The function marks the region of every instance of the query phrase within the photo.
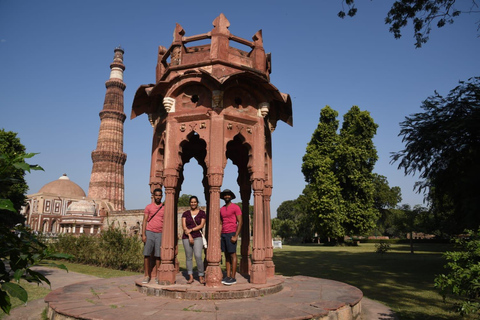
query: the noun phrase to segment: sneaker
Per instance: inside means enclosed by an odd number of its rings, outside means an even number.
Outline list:
[[[146,276],[148,277],[144,277],[144,279],[142,281],[143,284],[148,284],[150,280],[150,277]]]
[[[221,282],[223,284],[224,284],[228,283],[229,279],[232,279],[229,277],[224,277]]]
[[[228,286],[236,284],[236,279],[234,278],[230,278],[223,284]]]
[[[156,277],[155,279],[155,282],[158,286],[159,282],[159,281]]]

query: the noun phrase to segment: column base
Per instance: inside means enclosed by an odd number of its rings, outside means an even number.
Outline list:
[[[265,263],[266,270],[266,274],[267,278],[273,278],[275,275],[275,266],[273,261],[271,260],[266,260]]]
[[[253,284],[264,284],[267,282],[266,271],[265,265],[263,261],[261,263],[257,263],[253,262],[250,272],[250,282]]]
[[[208,287],[215,287],[222,286],[221,280],[222,282],[223,274],[221,268],[218,264],[213,266],[207,266],[205,273],[206,285]]]
[[[170,285],[175,284],[176,278],[176,272],[174,264],[170,263],[171,264],[166,264],[162,262],[158,271],[158,276],[159,284],[164,285]]]

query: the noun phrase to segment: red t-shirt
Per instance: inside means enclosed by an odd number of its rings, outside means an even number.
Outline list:
[[[147,205],[144,212],[145,216],[147,216],[147,225],[146,230],[158,233],[161,233],[163,229],[163,224],[164,212],[165,208],[163,204],[162,203],[159,207],[154,203],[150,203],[152,204]],[[162,206],[160,210],[157,213],[157,211],[161,205]]]
[[[239,206],[233,203],[229,203],[231,204],[227,206],[224,205],[220,210],[220,212],[222,223],[222,232],[220,233],[229,233],[236,232],[237,224],[237,216],[241,216],[242,212]]]

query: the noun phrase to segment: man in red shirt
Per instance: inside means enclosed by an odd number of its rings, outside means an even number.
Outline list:
[[[242,226],[242,212],[239,206],[230,201],[236,198],[233,192],[228,189],[226,189],[220,193],[220,198],[225,201],[225,205],[220,210],[220,214],[222,223],[221,242],[221,248],[225,255],[226,265],[226,277],[221,281],[225,285],[232,285],[236,283],[237,254],[236,255],[238,237]]]
[[[144,211],[144,217],[142,227],[142,240],[145,244],[143,253],[144,257],[144,278],[142,283],[147,283],[151,280],[150,257],[153,251],[157,273],[157,274],[160,266],[160,250],[163,226],[164,210],[164,204],[161,202],[163,194],[162,190],[158,188],[154,190],[153,195],[154,202],[147,205]],[[156,275],[155,281],[158,285],[158,275]]]

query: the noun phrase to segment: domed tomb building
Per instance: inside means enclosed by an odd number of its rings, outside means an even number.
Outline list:
[[[30,226],[34,231],[50,234],[67,233],[80,234],[82,233],[95,234],[99,232],[103,223],[103,217],[107,211],[111,210],[111,204],[104,201],[96,202],[93,200],[85,200],[86,195],[83,189],[64,174],[57,180],[50,182],[45,185],[35,194],[27,195],[27,204],[23,209],[23,213],[26,218],[26,224]]]

